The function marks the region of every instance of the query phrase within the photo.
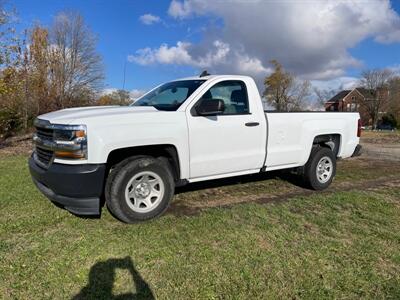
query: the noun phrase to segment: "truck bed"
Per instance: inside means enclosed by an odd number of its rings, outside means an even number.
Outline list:
[[[350,157],[353,153],[355,148],[359,142],[357,135],[357,129],[359,114],[351,112],[284,112],[271,111],[266,110],[265,113],[267,121],[267,134],[268,138],[267,145],[267,153],[265,165],[268,169],[277,169],[283,167],[292,167],[304,165],[307,161],[315,137],[323,135],[336,135],[339,141],[338,150],[338,156],[343,158]]]

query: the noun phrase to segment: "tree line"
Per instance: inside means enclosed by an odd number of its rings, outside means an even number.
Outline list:
[[[14,132],[31,128],[33,121],[37,115],[69,107],[96,105],[127,104],[129,100],[129,93],[125,91],[116,91],[107,95],[101,95],[104,77],[102,59],[96,50],[97,38],[90,30],[79,13],[66,11],[58,13],[55,17],[51,25],[47,27],[37,24],[22,33],[17,33],[13,25],[15,12],[6,10],[0,3],[0,137],[6,137]]]

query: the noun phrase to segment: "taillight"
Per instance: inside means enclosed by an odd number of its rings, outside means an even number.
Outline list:
[[[362,126],[361,119],[358,119],[357,135],[357,137],[361,137],[361,128]]]

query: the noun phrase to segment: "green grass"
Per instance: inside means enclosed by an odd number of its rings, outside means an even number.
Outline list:
[[[94,299],[109,298],[111,294],[139,293],[140,298],[154,296],[161,299],[224,298],[244,299],[289,298],[341,298],[400,299],[400,188],[395,186],[377,191],[350,191],[300,197],[276,204],[263,205],[252,203],[235,205],[230,208],[212,208],[193,216],[176,216],[169,214],[153,221],[128,226],[117,221],[105,210],[101,219],[81,219],[55,207],[38,192],[31,182],[25,157],[11,156],[0,161],[0,281],[0,297],[24,299],[65,299],[79,295]],[[219,188],[219,192],[210,196],[222,198],[227,195],[245,195],[251,182]],[[258,193],[289,185],[277,178],[254,183]],[[200,202],[207,196],[206,190],[179,194],[179,201],[192,201],[197,195]],[[353,176],[338,173],[338,182]],[[353,178],[358,178],[354,169]]]

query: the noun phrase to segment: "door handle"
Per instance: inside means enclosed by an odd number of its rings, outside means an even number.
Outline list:
[[[248,122],[244,124],[246,125],[244,126],[252,127],[260,125],[259,124],[259,122]]]

